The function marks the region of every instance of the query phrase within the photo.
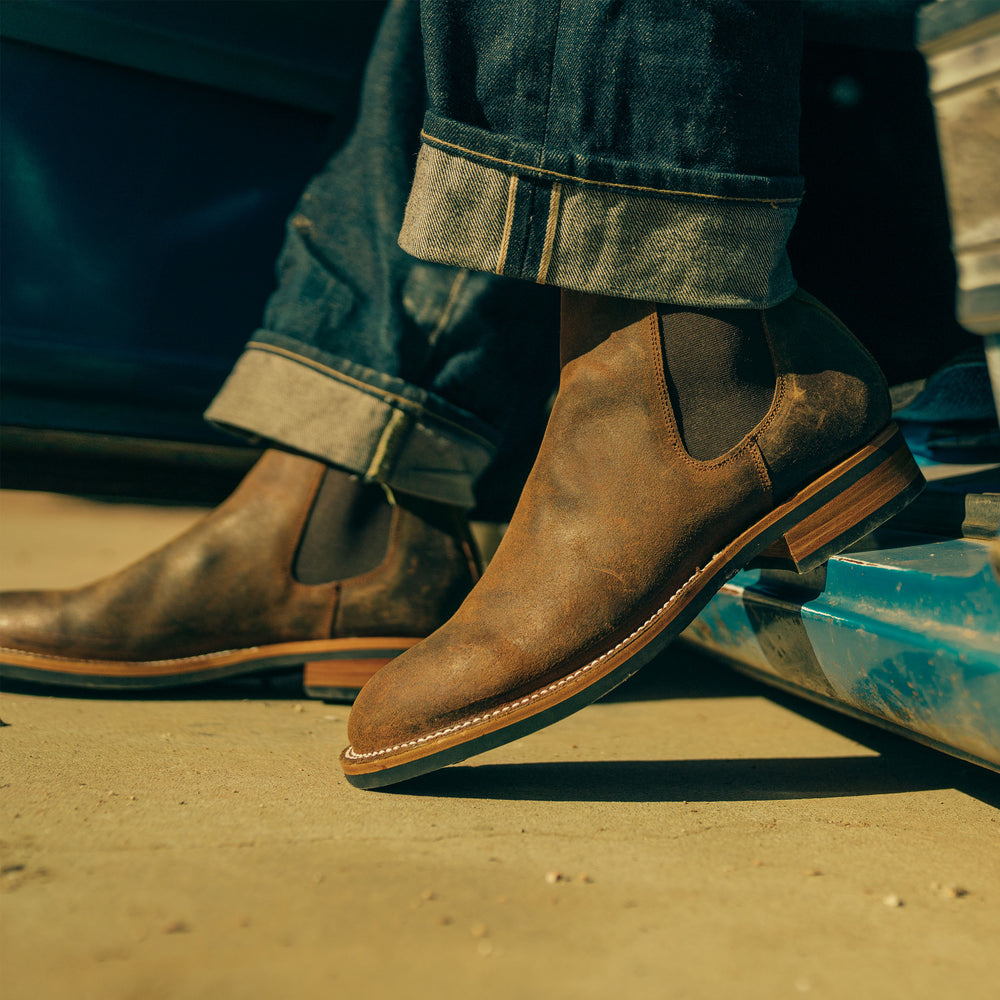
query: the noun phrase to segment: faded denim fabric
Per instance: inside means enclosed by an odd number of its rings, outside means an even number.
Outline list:
[[[350,140],[308,186],[290,220],[278,267],[278,287],[269,301],[264,320],[205,416],[213,422],[258,440],[279,443],[398,490],[465,507],[486,503],[485,516],[503,517],[532,461],[546,401],[557,378],[558,348],[553,332],[558,322],[558,301],[554,291],[413,259],[398,248],[397,238],[412,177],[425,101],[419,14],[416,1],[395,0],[388,8],[368,66],[357,127]]]
[[[309,185],[291,218],[279,264],[279,281],[263,322],[206,415],[219,425],[317,457],[392,488],[504,517],[533,458],[545,401],[556,380],[558,303],[553,290],[509,278],[679,304],[721,306],[772,305],[795,290],[784,247],[801,191],[797,160],[798,4],[729,0],[552,2],[469,0],[426,3],[422,41],[416,0],[392,0],[370,59],[358,123],[352,138]],[[429,91],[424,88],[424,47]]]
[[[422,149],[399,243],[422,258],[590,292],[704,307],[767,307],[786,299],[796,288],[785,249],[803,190],[798,164],[798,82],[801,54],[801,6],[796,2],[725,0],[555,0],[549,4],[525,0],[422,0],[429,107],[421,133]]]

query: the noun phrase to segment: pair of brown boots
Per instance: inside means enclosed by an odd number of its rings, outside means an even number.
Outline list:
[[[183,537],[116,576],[73,592],[5,594],[0,619],[0,654],[6,675],[58,684],[147,688],[304,664],[306,690],[319,696],[350,696],[370,676],[351,713],[348,747],[340,759],[349,781],[363,788],[391,784],[520,737],[588,705],[655,656],[685,628],[727,578],[762,554],[803,571],[813,567],[903,507],[922,487],[922,478],[890,418],[887,389],[876,364],[836,318],[803,292],[775,308],[753,314],[747,343],[713,361],[709,396],[743,363],[741,351],[764,350],[768,379],[710,403],[690,388],[699,368],[674,351],[705,318],[634,302],[564,292],[560,388],[540,452],[503,542],[482,578],[467,525],[459,511],[400,497],[394,507],[380,558],[361,573],[320,583],[301,583],[294,573],[300,542],[326,471],[317,461],[277,451],[267,452],[230,499]]]

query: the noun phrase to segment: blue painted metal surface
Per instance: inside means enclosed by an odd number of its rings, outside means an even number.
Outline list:
[[[944,539],[888,530],[870,536],[860,548],[832,559],[816,572],[804,576],[772,570],[745,570],[727,583],[685,634],[686,641],[772,683],[1000,771],[1000,581],[989,561],[990,539],[960,538]]]

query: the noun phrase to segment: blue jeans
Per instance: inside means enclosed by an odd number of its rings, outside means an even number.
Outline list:
[[[207,413],[208,419],[257,439],[299,450],[400,491],[467,507],[475,505],[477,481],[488,468],[526,466],[519,456],[531,453],[542,407],[557,378],[557,304],[545,284],[686,305],[759,307],[777,303],[795,290],[784,247],[802,190],[797,168],[798,4],[717,0],[536,3],[471,0],[424,2],[422,31],[415,2],[392,0],[371,56],[355,134],[307,188],[291,219],[266,317]]]
[[[544,407],[558,376],[558,347],[551,333],[558,321],[557,291],[414,259],[397,247],[398,235],[411,182],[426,98],[418,4],[397,0],[388,7],[367,67],[357,126],[346,144],[308,185],[287,224],[285,244],[278,261],[278,286],[267,304],[264,320],[205,415],[214,423],[264,443],[275,443],[313,456],[396,490],[470,508],[478,502],[486,516],[502,518],[516,500],[544,426]]]
[[[801,7],[795,2],[728,0],[424,0],[422,6],[429,102],[418,165],[400,239],[403,248],[419,257],[588,292],[689,306],[766,307],[786,299],[795,289],[785,247],[803,190],[798,168],[798,84],[802,40]]]

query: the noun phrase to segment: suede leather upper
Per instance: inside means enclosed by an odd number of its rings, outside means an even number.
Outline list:
[[[159,661],[239,648],[343,636],[425,635],[447,618],[473,583],[475,570],[465,521],[456,511],[454,522],[440,527],[400,505],[395,508],[388,552],[379,566],[363,576],[311,586],[295,581],[291,569],[302,529],[325,466],[312,459],[276,450],[267,451],[228,500],[178,539],[111,577],[75,590],[16,592],[0,595],[0,647],[69,659],[130,661]]]
[[[800,487],[874,436],[888,420],[888,398],[882,374],[856,341],[813,300],[801,293],[763,314],[778,378],[774,398],[765,418],[732,449],[712,461],[695,461],[683,448],[665,386],[656,310],[652,305],[563,292],[560,388],[539,455],[503,543],[480,581],[448,624],[381,670],[362,691],[351,713],[348,736],[355,755],[372,755],[511,702],[574,670],[630,633],[717,552],[773,508],[777,498]]]

